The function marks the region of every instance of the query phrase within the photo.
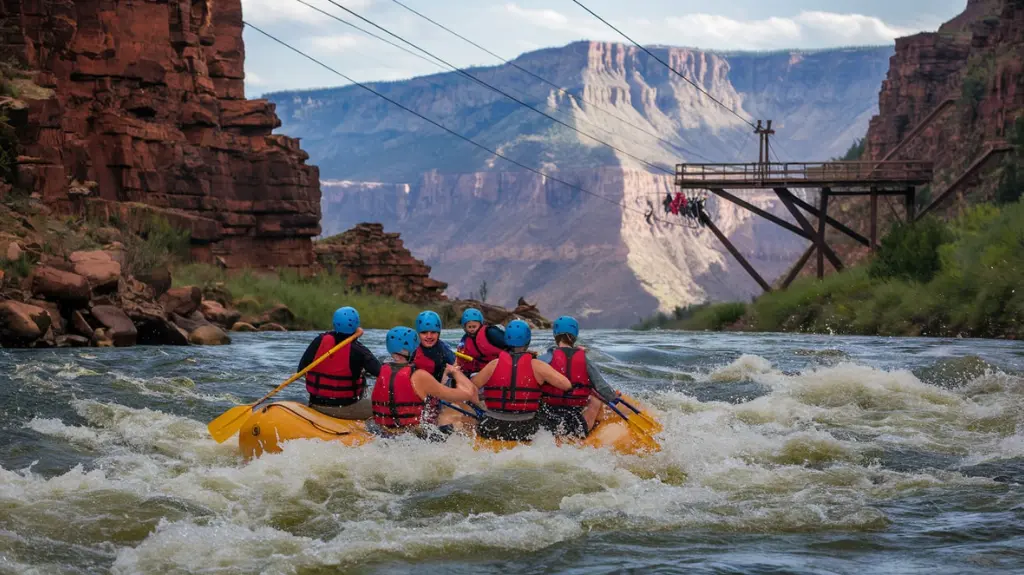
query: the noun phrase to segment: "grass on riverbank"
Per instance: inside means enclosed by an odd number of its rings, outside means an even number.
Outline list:
[[[999,337],[1024,338],[1024,202],[1004,206],[978,205],[950,224],[934,221],[902,229],[888,237],[871,263],[828,276],[823,280],[802,277],[786,290],[765,294],[750,304],[734,303],[709,305],[676,314],[677,318],[650,321],[637,327],[699,330],[738,329],[758,331],[785,331],[872,335]]]
[[[351,292],[340,278],[323,273],[314,278],[303,278],[293,271],[282,271],[276,274],[247,271],[229,274],[213,266],[197,264],[177,266],[172,273],[174,286],[195,285],[205,289],[221,283],[230,293],[238,309],[244,313],[257,315],[277,304],[285,304],[296,317],[294,328],[324,330],[330,329],[332,315],[337,308],[348,305],[358,309],[363,329],[387,329],[397,325],[414,325],[416,315],[423,309],[391,298]]]

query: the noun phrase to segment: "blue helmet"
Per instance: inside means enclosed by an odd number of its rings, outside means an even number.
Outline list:
[[[507,345],[513,348],[526,347],[531,343],[532,333],[528,324],[521,320],[514,320],[509,323],[505,330],[505,340]]]
[[[570,316],[561,316],[553,323],[553,335],[556,336],[563,334],[568,334],[577,339],[579,332],[579,324],[577,320]]]
[[[419,338],[417,334],[413,329],[403,326],[398,326],[389,330],[386,336],[386,348],[389,353],[394,354],[403,354],[410,356],[419,346]]]
[[[333,317],[333,329],[335,333],[350,334],[354,333],[360,326],[360,318],[358,312],[352,307],[346,306],[335,311]]]
[[[424,311],[417,316],[416,323],[416,329],[417,333],[430,332],[440,332],[442,327],[439,315],[433,311]]]
[[[480,323],[484,323],[484,319],[483,315],[481,311],[475,308],[467,308],[463,313],[461,319],[461,325],[464,327],[467,323],[471,321],[475,321]]]

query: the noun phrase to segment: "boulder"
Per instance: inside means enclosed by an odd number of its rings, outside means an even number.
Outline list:
[[[56,303],[43,300],[30,299],[26,303],[46,310],[51,320],[50,324],[50,328],[54,336],[60,335],[65,332],[65,323],[60,311],[59,307]]]
[[[5,258],[9,261],[16,261],[20,258],[23,253],[22,249],[18,242],[12,241],[7,246],[4,254]]]
[[[231,343],[230,337],[223,330],[216,326],[212,325],[205,325],[196,329],[189,334],[189,342],[196,345],[225,345]]]
[[[90,343],[90,339],[79,335],[70,334],[56,337],[56,346],[61,348],[70,347],[87,347]]]
[[[260,318],[260,324],[267,323],[274,323],[287,325],[293,323],[295,319],[294,315],[286,305],[282,304],[277,304],[263,313]]]
[[[173,323],[187,332],[190,333],[203,326],[212,325],[199,311],[195,311],[187,317],[181,316],[172,312],[170,315],[171,320]]]
[[[235,310],[227,309],[218,301],[210,300],[203,300],[200,307],[201,314],[209,321],[225,327],[230,327],[240,319],[241,313]]]
[[[60,270],[47,266],[39,266],[31,273],[31,288],[33,294],[49,300],[72,303],[83,303],[89,300],[91,292],[89,284],[85,277],[75,273]]]
[[[251,324],[244,322],[238,321],[233,324],[230,331],[237,332],[254,332],[258,331],[256,327]]]
[[[122,265],[115,260],[109,252],[98,250],[94,251],[81,251],[73,252],[69,257],[75,273],[86,278],[93,289],[116,287],[122,272]]]
[[[5,273],[3,269],[0,269],[0,286],[2,286],[5,277]]]
[[[185,286],[187,287],[174,288],[167,290],[158,300],[167,312],[176,314],[180,316],[186,317],[190,315],[198,309],[202,301],[202,291],[197,286]]]
[[[147,318],[135,323],[139,334],[138,339],[138,343],[142,345],[162,345],[185,346],[189,345],[188,332],[177,326],[169,320],[157,318]]]
[[[91,312],[94,318],[106,328],[106,334],[117,347],[135,346],[138,334],[136,327],[130,318],[119,307],[105,305],[91,307]]]
[[[27,345],[43,337],[49,329],[51,320],[47,310],[40,307],[10,300],[0,302],[0,344],[7,346],[22,346]]]
[[[283,332],[288,330],[279,324],[270,322],[262,325],[257,329],[261,332]]]
[[[71,319],[74,330],[79,334],[88,338],[92,338],[94,330],[85,317],[88,312],[77,310],[72,313]]]

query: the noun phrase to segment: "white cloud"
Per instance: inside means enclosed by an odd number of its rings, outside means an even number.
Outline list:
[[[321,51],[330,52],[343,52],[359,44],[359,39],[352,35],[342,34],[344,35],[324,36],[319,36],[309,39],[309,44],[313,47]]]
[[[890,43],[897,37],[909,34],[914,31],[888,25],[879,18],[858,14],[843,14],[808,10],[793,17],[774,17],[762,20],[739,20],[717,15],[699,13],[667,18],[665,23],[675,31],[677,43],[715,49],[773,49],[803,47],[821,47],[840,44],[879,44]]]
[[[799,40],[801,34],[800,25],[790,19],[773,17],[765,20],[736,20],[723,16],[708,14],[691,14],[679,17],[670,17],[666,19],[666,24],[673,29],[676,36],[683,45],[717,48],[759,48],[783,44],[790,45]]]
[[[323,25],[327,23],[333,23],[331,19],[311,8],[293,0],[242,0],[243,18],[257,24],[273,24],[287,21],[313,25]],[[327,2],[315,0],[304,0],[309,4],[318,7],[326,12],[343,16],[341,10]],[[344,0],[341,4],[353,10],[365,9],[371,5],[374,0]]]
[[[245,84],[248,86],[258,87],[266,85],[266,81],[260,76],[256,72],[246,71],[245,76]]]
[[[803,25],[809,33],[815,33],[825,35],[834,42],[838,37],[849,43],[863,43],[870,44],[891,42],[898,37],[913,34],[915,30],[890,26],[879,18],[856,14],[843,14],[815,11],[801,13],[796,17],[796,21]]]
[[[531,9],[523,8],[514,3],[507,3],[504,8],[506,12],[527,21],[536,26],[558,31],[571,32],[584,38],[594,38],[600,36],[599,32],[591,28],[576,24],[563,14],[552,9]]]

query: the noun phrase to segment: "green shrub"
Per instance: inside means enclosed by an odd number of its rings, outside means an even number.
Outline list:
[[[191,242],[189,230],[180,230],[171,225],[167,219],[162,217],[151,217],[140,226],[138,234],[125,234],[123,240],[125,247],[125,266],[128,273],[136,276],[149,274],[156,269],[169,266],[189,260]]]
[[[252,311],[254,306],[261,306],[258,312],[283,303],[295,314],[297,327],[322,330],[330,329],[333,312],[338,308],[347,305],[353,306],[359,311],[363,328],[387,329],[397,325],[414,325],[416,316],[423,308],[400,302],[392,298],[353,292],[339,277],[323,273],[315,277],[305,278],[290,270],[277,273],[259,272],[248,270],[230,274],[212,266],[200,264],[192,264],[174,268],[172,275],[175,286],[193,285],[207,287],[222,282],[235,301],[247,299],[246,311]]]
[[[928,217],[910,224],[898,223],[882,240],[878,251],[870,264],[870,277],[881,279],[902,279],[921,282],[929,282],[939,270],[941,265],[938,247],[953,240],[950,230],[944,223],[933,217]]]

